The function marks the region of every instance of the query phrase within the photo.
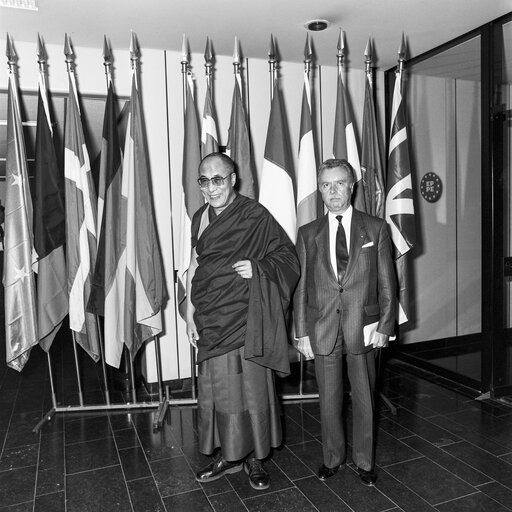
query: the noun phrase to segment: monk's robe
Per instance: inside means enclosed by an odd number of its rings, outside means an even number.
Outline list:
[[[195,323],[199,334],[198,347],[198,424],[200,453],[210,454],[220,446],[224,460],[237,461],[251,453],[258,459],[266,458],[271,448],[279,446],[282,441],[282,434],[279,404],[275,390],[273,369],[284,375],[289,372],[288,341],[285,319],[291,295],[298,279],[300,270],[294,246],[282,228],[261,204],[238,194],[232,203],[217,216],[207,204],[198,211],[192,221],[192,246],[196,248],[198,266],[193,277],[191,299],[195,309]],[[253,276],[250,280],[242,278],[232,267],[235,262],[248,259],[252,261]]]
[[[300,269],[294,246],[282,228],[266,209],[258,202],[238,194],[233,202],[217,216],[207,203],[197,211],[192,220],[192,246],[196,248],[198,266],[192,281],[192,302],[195,308],[194,318],[199,335],[198,346],[198,363],[209,358],[225,354],[244,345],[249,312],[252,320],[253,304],[256,316],[263,314],[262,322],[266,322],[265,313],[255,303],[258,291],[250,288],[253,283],[258,286],[262,280],[269,285],[275,301],[270,320],[281,321],[287,311],[290,299],[300,274]],[[252,260],[254,279],[242,279],[231,266],[239,260]],[[281,331],[282,335],[277,343],[287,343],[286,334]]]

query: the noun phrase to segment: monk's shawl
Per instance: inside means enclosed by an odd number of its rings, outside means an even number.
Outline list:
[[[232,267],[235,262],[248,259],[262,267],[268,269],[266,277],[276,285],[282,303],[275,306],[285,314],[300,271],[294,246],[282,228],[266,209],[259,203],[242,195],[237,195],[232,203],[218,215],[214,216],[210,207],[206,204],[197,211],[192,220],[192,246],[196,248],[198,265],[192,281],[192,290],[191,299],[195,309],[194,321],[199,334],[197,363],[221,355],[244,345],[250,296],[251,279],[245,279],[239,276]]]

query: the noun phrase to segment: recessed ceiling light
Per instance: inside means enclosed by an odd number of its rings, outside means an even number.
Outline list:
[[[322,31],[326,29],[330,23],[326,20],[322,19],[315,19],[317,20],[312,20],[305,23],[304,26],[307,30],[312,31]]]

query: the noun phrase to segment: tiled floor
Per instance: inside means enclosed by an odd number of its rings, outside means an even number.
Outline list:
[[[36,347],[26,368],[20,375],[1,364],[0,374],[0,511],[72,512],[85,511],[245,511],[350,511],[363,512],[482,511],[497,512],[512,509],[512,408],[499,404],[474,400],[465,390],[449,389],[441,381],[408,372],[406,366],[396,361],[387,362],[381,391],[399,408],[395,417],[381,400],[376,459],[379,477],[375,488],[367,488],[360,483],[353,467],[349,465],[324,484],[314,475],[321,462],[319,410],[317,401],[283,404],[286,442],[266,464],[272,479],[270,490],[263,492],[252,491],[244,472],[231,475],[211,484],[199,485],[193,474],[210,460],[197,452],[196,412],[193,407],[171,407],[162,428],[153,432],[153,411],[103,414],[97,412],[57,414],[37,435],[31,430],[51,405],[46,360],[40,349]],[[65,403],[76,403],[76,388],[73,371],[69,374],[70,359],[53,353],[58,396]],[[81,357],[86,403],[95,403],[101,398],[99,369],[85,357]],[[123,400],[120,392],[113,399]],[[70,351],[69,344],[61,352]]]

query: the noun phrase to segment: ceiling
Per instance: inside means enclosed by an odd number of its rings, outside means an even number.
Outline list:
[[[243,57],[267,59],[271,33],[275,37],[279,60],[302,62],[306,35],[305,22],[315,19],[326,19],[330,26],[323,32],[310,33],[312,37],[315,63],[322,65],[335,65],[339,27],[345,31],[347,65],[354,68],[362,68],[367,40],[372,36],[374,65],[384,70],[395,65],[402,34],[405,33],[408,49],[407,58],[411,58],[467,32],[512,10],[512,0],[250,0],[39,0],[39,11],[0,7],[0,37],[4,38],[7,31],[15,41],[36,41],[38,31],[47,43],[63,43],[65,33],[69,34],[75,46],[102,47],[104,34],[110,40],[113,50],[129,48],[131,29],[137,34],[141,48],[155,48],[181,51],[183,34],[186,34],[191,52],[204,53],[207,35],[211,38],[214,55],[232,55],[235,35],[239,38]]]

